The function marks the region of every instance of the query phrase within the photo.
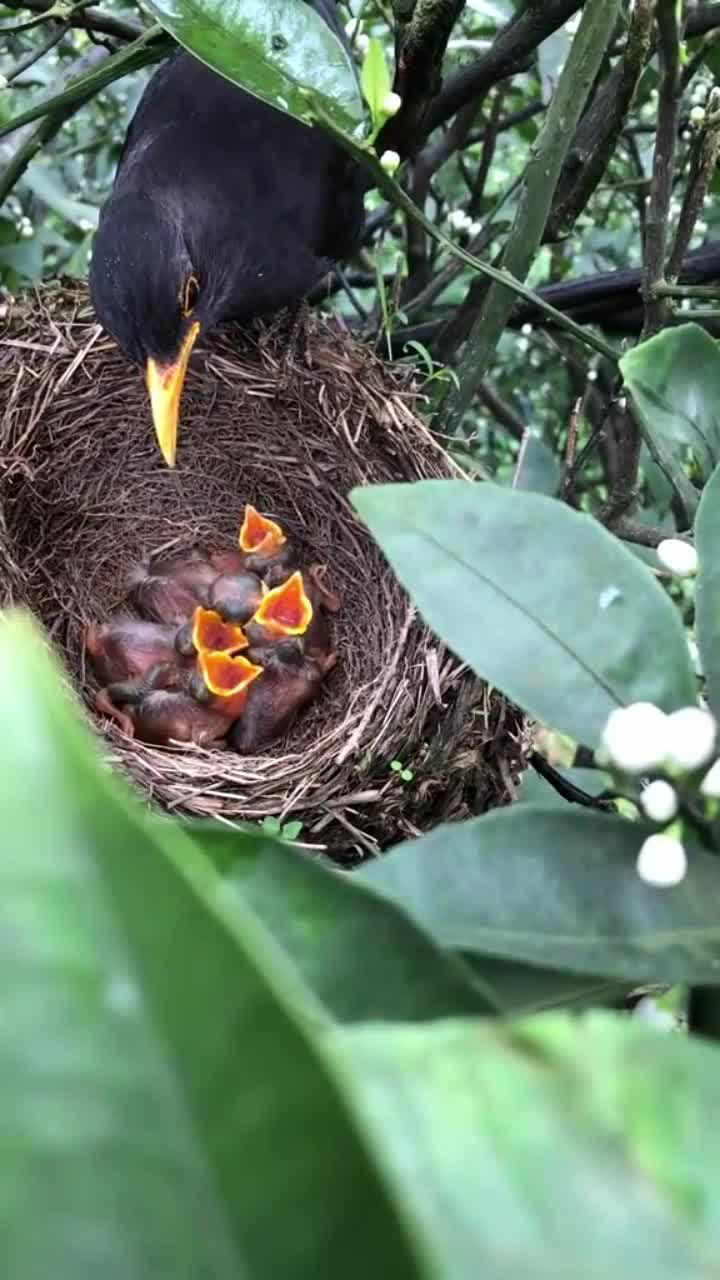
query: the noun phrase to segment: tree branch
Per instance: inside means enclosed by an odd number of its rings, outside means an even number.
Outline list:
[[[141,24],[128,19],[121,19],[96,8],[79,8],[75,11],[62,16],[69,26],[131,42],[142,35],[145,29]],[[25,9],[41,17],[56,9],[55,0],[3,0],[3,7],[12,10]]]
[[[464,6],[465,0],[417,0],[413,6],[396,5],[397,25],[394,91],[400,95],[402,104],[397,114],[389,119],[380,132],[376,146],[380,154],[387,149],[394,150],[403,156],[413,155],[430,131],[426,126],[426,118],[431,102],[439,90],[442,62],[453,27]]]
[[[449,78],[434,100],[426,117],[425,128],[428,133],[447,121],[467,102],[482,95],[500,81],[526,68],[538,45],[556,31],[582,6],[583,0],[547,0],[543,3],[535,0],[524,12],[501,31],[486,54]]]
[[[648,57],[655,0],[637,0],[631,18],[625,52],[608,76],[603,86],[580,122],[564,165],[544,239],[552,241],[567,233],[587,203],[603,176],[626,121],[626,117]]]
[[[586,0],[583,15],[539,136],[532,151],[525,173],[514,224],[503,256],[503,267],[516,277],[525,278],[541,241],[558,178],[572,137],[594,82],[614,28],[620,0]],[[459,387],[449,390],[441,410],[444,431],[450,435],[455,434],[485,372],[513,308],[513,299],[503,290],[491,286],[481,304],[458,369]]]
[[[646,225],[644,284],[645,312],[644,337],[650,336],[661,328],[665,320],[667,304],[654,290],[656,286],[665,283],[665,270],[667,247],[669,212],[672,190],[680,95],[680,56],[679,51],[681,31],[676,0],[657,0],[658,48],[661,71],[658,105],[657,129],[652,178]]]
[[[88,94],[84,97],[77,98],[58,109],[45,115],[37,127],[22,138],[0,174],[0,206],[43,146],[55,136],[65,121],[71,117],[93,94]],[[108,58],[108,51],[104,48],[96,46],[74,62],[65,80],[74,78],[92,69]]]

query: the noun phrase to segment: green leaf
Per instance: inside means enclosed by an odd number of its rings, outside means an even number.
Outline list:
[[[3,1032],[0,1042],[0,1130],[3,1136],[0,1218],[13,1280],[164,1276],[178,1279],[260,1277],[395,1274],[415,1280],[423,1273],[386,1183],[350,1110],[346,1085],[307,1035],[308,1008],[284,959],[250,910],[237,900],[228,905],[222,883],[181,826],[149,824],[95,755],[32,628],[13,620],[0,629],[0,720],[1,899],[0,973]]]
[[[354,875],[399,904],[443,946],[547,968],[632,982],[720,984],[720,859],[695,847],[686,835],[690,870],[680,886],[659,890],[640,881],[635,863],[648,829],[645,825],[571,806],[561,811],[552,806],[523,804],[467,822],[442,827],[359,868]]]
[[[383,45],[376,37],[371,37],[361,70],[361,86],[364,97],[369,107],[374,125],[380,124],[385,117],[383,104],[392,87]]]
[[[340,35],[341,29],[332,4],[314,6],[303,0],[143,0],[143,5],[176,40],[213,69],[262,100],[310,123],[315,102],[339,129],[353,132],[364,116],[353,60]]]
[[[409,1215],[423,1226],[435,1276],[457,1280],[547,1280],[582,1276],[588,1280],[710,1280],[720,1273],[720,1163],[717,1146],[719,1053],[717,1047],[640,1025],[618,1015],[596,1013],[587,1017],[545,1016],[509,1031],[496,1024],[457,1020],[419,1027],[359,1027],[335,1033],[330,1044],[358,1084],[364,1123],[384,1145],[388,1170],[402,1195]]]
[[[466,1013],[489,1013],[503,1007],[487,984],[475,979],[459,959],[443,951],[396,906],[349,874],[334,871],[281,843],[207,824],[193,826],[194,840],[226,878],[237,896],[260,920],[330,1016],[341,1021],[380,1019],[424,1019]]]
[[[296,820],[283,824],[282,831],[282,838],[290,842],[296,841],[300,835],[303,829],[303,822]]]
[[[269,835],[279,836],[282,829],[282,825],[279,819],[274,816],[267,816],[262,820],[261,827]]]
[[[611,710],[638,700],[649,700],[669,711],[695,701],[695,685],[679,614],[651,574],[609,533],[593,519],[546,497],[461,481],[424,481],[409,485],[389,485],[352,491],[351,499],[430,626],[465,662],[535,717],[590,746],[596,746]]]
[[[708,701],[715,715],[720,718],[720,468],[717,468],[704,490],[696,516],[695,539],[699,562],[695,599],[695,611],[696,633],[703,671],[705,676]]]
[[[720,416],[718,408],[720,393],[720,351],[716,342],[698,325],[691,323],[667,329],[626,353],[619,362],[622,374],[640,415],[644,429],[656,448],[664,441],[693,448],[705,475],[720,461]],[[687,481],[682,496],[688,491],[692,502],[690,515],[697,503],[697,492]]]
[[[479,980],[489,985],[505,1015],[519,1016],[553,1009],[568,1008],[588,1008],[616,1004],[634,984],[592,976],[567,973],[534,965],[528,965],[471,952],[459,951],[461,958],[476,974]]]

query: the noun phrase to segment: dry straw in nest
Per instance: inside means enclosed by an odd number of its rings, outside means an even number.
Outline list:
[[[363,853],[445,819],[467,816],[506,801],[521,752],[518,714],[476,680],[426,630],[346,499],[353,486],[452,474],[454,467],[413,410],[417,397],[406,371],[387,367],[345,333],[337,320],[313,314],[292,342],[287,323],[243,332],[231,327],[204,344],[192,363],[183,400],[178,468],[165,469],[154,443],[143,380],[98,328],[83,287],[61,281],[11,304],[0,326],[0,554],[2,602],[27,605],[42,622],[87,701],[94,688],[82,651],[82,629],[89,619],[104,619],[121,600],[128,566],[152,552],[199,543],[232,547],[245,500],[279,520],[308,562],[328,563],[328,584],[343,597],[342,613],[332,623],[340,662],[316,703],[284,742],[254,758],[215,750],[153,748],[125,738],[112,725],[100,724],[114,759],[153,799],[171,811],[233,820],[291,815],[302,820],[308,844]],[[415,774],[408,785],[389,766],[396,757]]]

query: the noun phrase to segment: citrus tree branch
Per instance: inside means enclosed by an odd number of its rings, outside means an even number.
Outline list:
[[[534,147],[522,183],[515,220],[503,254],[502,267],[517,278],[526,275],[541,243],[556,186],[566,154],[613,32],[620,0],[588,0],[540,134]],[[448,392],[441,410],[443,429],[450,435],[454,434],[486,373],[496,347],[512,311],[513,300],[506,290],[490,287],[480,302],[479,309],[458,368],[459,385]]]

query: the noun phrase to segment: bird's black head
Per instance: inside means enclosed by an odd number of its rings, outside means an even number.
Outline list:
[[[97,316],[106,330],[115,338],[128,357],[145,369],[155,429],[165,460],[172,466],[175,458],[180,398],[190,353],[199,332],[215,323],[213,300],[203,278],[202,265],[193,261],[183,230],[182,221],[171,204],[139,192],[113,196],[103,212],[94,242],[90,274],[90,289]]]

